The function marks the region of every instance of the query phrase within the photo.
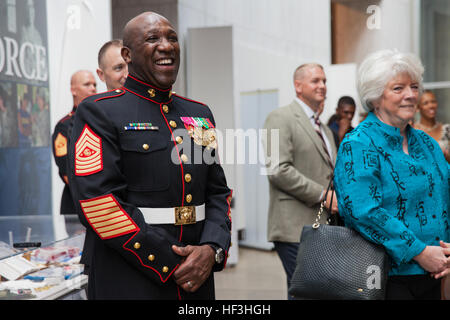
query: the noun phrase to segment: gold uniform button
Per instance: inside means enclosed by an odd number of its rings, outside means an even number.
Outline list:
[[[187,183],[191,182],[192,177],[191,176],[190,174],[186,174],[185,176],[185,180]]]
[[[192,201],[192,196],[193,195],[189,194],[187,195],[186,196],[186,202],[189,203]]]
[[[116,89],[115,91],[116,93],[120,93],[123,92],[119,89]]]
[[[188,160],[188,157],[184,154],[181,155],[181,159],[185,164]]]
[[[175,139],[178,144],[181,144],[183,142],[183,138],[181,136],[177,136],[176,139]]]
[[[162,269],[163,274],[164,273],[167,273],[169,270],[170,269],[166,266],[165,265]]]
[[[150,89],[149,88],[148,93],[150,96],[151,97],[155,97],[156,94],[154,89]]]
[[[142,246],[141,245],[139,242],[135,242],[137,243],[134,243],[133,247],[136,249],[138,249]]]
[[[174,128],[178,127],[177,126],[176,122],[172,120],[169,122],[169,125]]]
[[[169,107],[167,105],[163,105],[162,108],[163,112],[167,114],[169,111]]]
[[[155,256],[151,254],[148,256],[148,260],[150,261],[154,261],[155,260]]]
[[[143,144],[143,146],[142,146],[144,150],[148,150],[149,149],[149,145],[147,144]]]

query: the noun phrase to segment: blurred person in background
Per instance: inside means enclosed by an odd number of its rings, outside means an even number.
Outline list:
[[[105,82],[108,91],[116,89],[122,87],[125,82],[126,78],[128,74],[128,67],[121,54],[121,50],[123,46],[123,41],[119,39],[115,39],[105,43],[99,51],[98,56],[98,67],[96,71],[101,81]]]
[[[429,90],[425,90],[419,99],[418,108],[420,115],[419,121],[414,124],[414,127],[419,130],[422,130],[436,140],[439,144],[444,154],[447,161],[450,162],[450,124],[444,124],[437,121],[436,117],[437,115],[438,103],[434,93]]]
[[[332,130],[336,146],[339,147],[340,143],[344,137],[346,133],[347,133],[354,129],[351,125],[356,109],[356,105],[354,99],[349,96],[342,96],[338,101],[338,102],[335,114],[331,116],[327,124],[330,129]]]
[[[85,231],[85,227],[80,223],[71,193],[68,179],[69,167],[68,150],[70,142],[70,136],[77,108],[81,101],[88,96],[95,94],[97,85],[93,73],[87,70],[79,70],[72,75],[70,83],[71,85],[71,92],[73,100],[73,106],[71,111],[59,121],[55,127],[52,137],[52,149],[55,162],[58,167],[58,172],[64,184],[60,207],[60,214],[64,215],[66,230],[69,236],[75,235]],[[84,265],[84,274],[88,274],[90,264],[91,240],[85,237],[84,245],[81,258],[80,263]]]
[[[88,96],[96,93],[96,81],[92,72],[85,70],[79,70],[72,75],[70,83],[73,102],[72,110],[56,124],[52,137],[52,149],[55,162],[58,167],[58,173],[64,183],[64,188],[61,201],[60,210],[60,214],[65,215],[67,231],[70,236],[75,233],[82,227],[78,220],[78,218],[70,191],[68,181],[68,162],[67,152],[69,143],[70,133],[72,128],[76,110],[81,101]]]
[[[276,109],[269,114],[265,120],[264,127],[267,131],[278,130],[279,134],[279,140],[273,139],[272,134],[268,134],[267,138],[262,141],[267,159],[269,188],[268,241],[273,242],[286,274],[288,289],[296,264],[296,258],[301,234],[303,226],[313,223],[319,209],[320,203],[326,198],[327,206],[332,202],[332,210],[337,212],[337,204],[336,197],[332,198],[333,191],[326,194],[326,190],[332,175],[336,151],[332,132],[329,127],[321,123],[319,116],[323,112],[327,89],[326,82],[326,76],[322,66],[316,63],[307,63],[298,67],[294,72],[293,80],[295,91],[295,97],[289,105]],[[279,149],[279,158],[268,153],[275,149]],[[289,294],[287,299],[293,299]]]
[[[2,83],[0,85],[0,147],[10,147],[17,146],[17,127],[19,123],[14,120],[17,118],[17,109],[16,105],[12,102],[12,95],[10,94],[11,84],[9,83],[6,84]]]
[[[32,125],[33,146],[50,146],[50,122],[48,99],[48,89],[41,87],[37,87],[35,95],[35,100],[33,104],[32,113]]]
[[[32,95],[26,90],[20,98],[20,108],[17,115],[18,117],[18,124],[19,132],[18,130],[19,142],[19,146],[23,147],[27,147],[31,146],[32,120],[30,111],[31,109]],[[24,87],[28,88],[27,86]]]

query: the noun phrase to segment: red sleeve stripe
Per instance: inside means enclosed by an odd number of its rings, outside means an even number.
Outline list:
[[[226,200],[228,204],[228,208],[227,215],[231,223],[232,218],[231,220],[231,203],[233,191],[234,190],[230,190],[230,193]]]
[[[82,210],[85,215],[87,220],[94,230],[100,237],[102,239],[107,239],[116,237],[140,230],[137,226],[112,195],[108,195],[102,197],[86,200],[81,200],[80,203]]]
[[[227,198],[228,208],[227,215],[230,221],[230,225],[232,223],[231,212],[231,202],[233,191],[231,188],[229,196]],[[227,262],[228,258],[228,254],[227,250],[225,250],[225,254],[224,267],[225,269]],[[230,228],[231,230],[231,227]]]
[[[100,215],[98,214],[101,213],[106,210],[101,210],[103,209],[113,210],[117,208],[113,202],[107,202],[109,203],[99,204],[94,206],[86,207],[85,208],[85,213],[86,213],[88,217]]]
[[[144,264],[142,260],[138,254],[125,246],[135,237],[137,233],[133,235],[124,243],[123,248],[128,251],[135,255],[139,261],[142,266],[149,269],[153,270],[156,274],[157,273],[163,283],[167,282],[167,281],[175,271],[178,268],[179,264],[177,264],[169,274],[164,279],[161,274],[161,273],[152,267],[145,264]]]

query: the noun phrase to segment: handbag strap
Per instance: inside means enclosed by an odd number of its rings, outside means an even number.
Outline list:
[[[319,210],[315,221],[313,225],[312,224],[313,229],[315,229],[319,228],[320,224],[320,220],[324,210],[326,201],[326,197],[329,191],[332,190],[332,185],[334,177],[334,171],[333,171],[325,193],[324,199],[321,202]],[[331,215],[331,209],[334,195],[334,191],[331,196],[331,200],[329,206],[329,211],[326,224],[329,224],[330,219]]]

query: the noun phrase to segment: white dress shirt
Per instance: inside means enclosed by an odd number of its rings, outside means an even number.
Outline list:
[[[303,109],[310,121],[313,128],[315,127],[315,117],[316,113],[307,105],[300,99],[296,96],[295,99],[300,105]],[[320,128],[323,139],[324,140],[329,154],[331,159],[333,159],[333,154],[331,145],[329,140],[323,129],[323,125],[322,121],[321,124]]]

